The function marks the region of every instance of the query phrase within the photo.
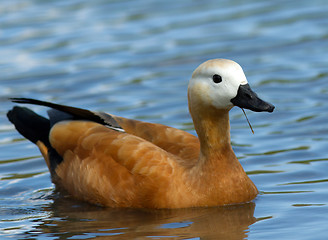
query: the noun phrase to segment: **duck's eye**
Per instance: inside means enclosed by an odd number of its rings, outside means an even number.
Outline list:
[[[212,78],[214,83],[218,83],[222,82],[222,77],[220,75],[216,74],[215,75],[214,74]]]

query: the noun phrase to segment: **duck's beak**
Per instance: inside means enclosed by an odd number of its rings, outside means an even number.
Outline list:
[[[255,92],[253,92],[248,83],[244,85],[240,85],[237,94],[237,96],[230,100],[236,106],[247,109],[257,112],[261,112],[264,111],[269,112],[273,112],[273,111],[275,107],[271,104],[266,102],[259,98]]]

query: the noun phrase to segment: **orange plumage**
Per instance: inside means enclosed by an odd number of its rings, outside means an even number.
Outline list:
[[[36,119],[41,117],[22,108],[10,111],[8,117],[22,134],[32,141],[36,143],[44,157],[52,174],[52,179],[58,188],[66,190],[74,197],[91,203],[109,207],[166,208],[177,208],[203,206],[212,206],[246,202],[250,201],[256,197],[258,190],[246,174],[236,157],[230,145],[230,133],[229,116],[230,104],[225,108],[218,107],[212,103],[211,97],[198,90],[203,87],[203,82],[198,83],[194,86],[202,85],[196,88],[189,86],[189,107],[199,139],[195,136],[184,131],[159,124],[149,123],[108,115],[113,123],[119,125],[114,128],[109,124],[93,116],[86,110],[76,110],[64,106],[27,99],[14,100],[23,103],[31,103],[49,106],[72,115],[75,119],[64,118],[49,126],[44,118],[40,120],[43,124],[42,133],[36,133],[38,128],[31,123],[32,131],[20,123],[32,118]],[[194,72],[193,78],[199,74],[204,74],[213,64],[220,69],[223,59],[216,62],[210,62],[208,66],[200,68]],[[272,111],[274,106],[262,105],[260,111]],[[257,103],[246,107],[251,109],[259,106]],[[55,150],[56,159],[52,156]],[[118,132],[117,127],[123,129]]]

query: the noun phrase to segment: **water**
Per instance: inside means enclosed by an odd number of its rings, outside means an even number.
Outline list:
[[[13,0],[1,2],[0,9],[0,222],[0,238],[27,239],[162,239],[326,239],[328,218],[328,159],[327,155],[328,137],[327,117],[328,71],[328,6],[326,1],[255,1],[210,1],[171,1],[127,1],[84,1],[80,0],[64,1]],[[244,168],[258,187],[261,193],[252,203],[228,207],[164,210],[104,209],[73,200],[56,192],[50,181],[46,165],[35,146],[20,136],[6,119],[5,114],[14,105],[8,101],[7,97],[30,97],[108,112],[127,117],[162,123],[194,133],[187,108],[186,87],[193,69],[205,60],[218,57],[233,59],[242,65],[250,83],[262,98],[277,105],[273,114],[246,112],[256,133],[252,135],[241,111],[237,108],[231,111],[231,130],[233,147]],[[45,114],[45,108],[33,107],[38,113]]]

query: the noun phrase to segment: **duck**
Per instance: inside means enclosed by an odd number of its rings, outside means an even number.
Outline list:
[[[38,105],[48,107],[48,118],[39,115],[26,107],[14,106],[7,114],[8,119],[12,122],[19,133],[32,142],[37,145],[49,169],[52,181],[58,190],[69,194],[72,198],[105,207],[122,208],[179,208],[219,206],[251,202],[258,194],[258,189],[247,175],[237,158],[231,146],[229,112],[235,106],[257,112],[273,112],[275,106],[261,99],[251,88],[239,63],[226,59],[212,59],[201,64],[193,71],[188,87],[188,106],[197,136],[182,130],[164,125],[126,118],[102,112],[98,112],[29,98],[11,98],[14,103]]]

